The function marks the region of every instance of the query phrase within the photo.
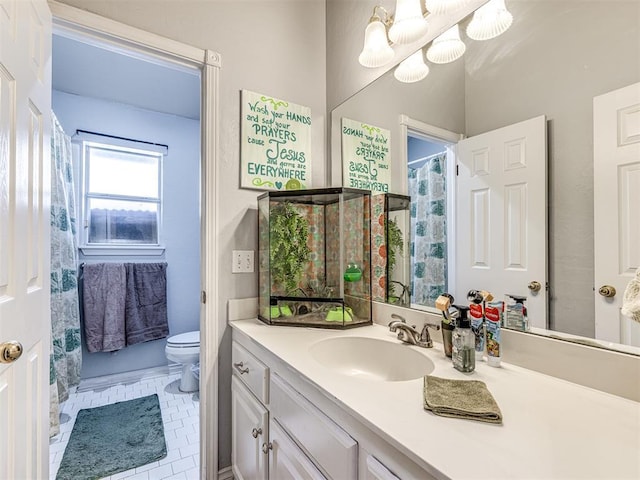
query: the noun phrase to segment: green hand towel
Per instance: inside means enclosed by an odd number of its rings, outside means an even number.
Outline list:
[[[431,411],[436,415],[474,420],[491,423],[502,424],[502,414],[494,398],[487,388],[484,382],[475,380],[453,380],[427,375],[424,379],[424,408]]]

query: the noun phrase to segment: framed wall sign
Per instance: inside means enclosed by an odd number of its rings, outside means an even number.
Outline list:
[[[246,90],[241,91],[241,187],[246,188],[269,190],[291,190],[311,188],[311,109],[282,100]]]
[[[358,121],[342,118],[342,153],[343,175],[343,186],[368,190],[375,192],[388,192],[391,178],[390,165],[390,131]]]

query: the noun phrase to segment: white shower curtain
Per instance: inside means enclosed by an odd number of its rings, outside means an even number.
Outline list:
[[[421,167],[415,169],[409,168],[409,194],[411,198],[411,226],[412,232],[411,255],[411,270],[412,286],[411,303],[429,306],[434,306],[437,297],[447,291],[446,196],[446,152],[429,158]]]
[[[59,429],[59,404],[69,397],[69,388],[78,384],[80,380],[81,356],[81,347],[79,305],[77,282],[77,256],[75,207],[70,138],[66,135],[54,114],[52,114],[51,153],[52,168],[51,173],[51,317],[52,339],[50,362],[50,435],[55,435]]]

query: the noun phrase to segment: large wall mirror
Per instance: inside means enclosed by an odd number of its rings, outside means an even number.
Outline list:
[[[586,342],[598,338],[600,345],[640,354],[640,350],[626,345],[640,345],[640,325],[625,321],[619,313],[625,282],[612,299],[598,293],[599,288],[615,281],[601,277],[598,255],[609,252],[621,242],[596,233],[599,217],[613,211],[623,194],[601,189],[598,164],[594,164],[594,141],[597,158],[603,120],[594,119],[594,98],[640,82],[640,3],[635,0],[506,0],[514,19],[512,27],[496,39],[478,42],[461,35],[468,48],[463,57],[450,64],[432,65],[426,79],[408,85],[395,80],[392,70],[379,78],[331,112],[331,185],[342,185],[341,118],[355,119],[391,131],[391,192],[408,195],[411,188],[410,171],[438,158],[442,164],[431,168],[440,170],[445,178],[445,191],[441,192],[447,205],[453,205],[455,214],[468,216],[473,204],[484,208],[480,197],[459,199],[455,167],[474,169],[482,165],[476,144],[462,148],[461,136],[469,140],[531,120],[543,129],[542,197],[523,194],[516,189],[510,204],[502,198],[491,197],[491,203],[504,202],[510,210],[537,212],[537,223],[542,226],[542,249],[534,254],[527,249],[527,264],[540,267],[542,279],[526,274],[516,281],[509,280],[512,291],[494,292],[501,298],[505,293],[525,293],[531,303],[530,315],[534,331]],[[444,268],[448,275],[444,283],[451,292],[457,283],[466,286],[456,293],[464,302],[467,285],[456,276],[466,277],[455,264],[470,261],[466,258],[461,261],[460,248],[466,248],[464,238],[471,238],[466,225],[446,216],[444,260],[432,268]],[[615,223],[626,227],[627,249],[624,264],[618,262],[614,269],[626,283],[640,266],[640,219],[636,205],[629,213],[612,213]],[[627,116],[628,143],[636,143],[634,156],[619,171],[640,172],[640,107],[623,109],[612,121]],[[498,254],[508,251],[514,237],[536,228],[535,224],[520,224],[521,229],[511,236],[502,230]],[[636,172],[626,175],[627,186],[640,191],[640,177]],[[470,153],[473,161],[464,163],[462,149]],[[540,280],[540,294],[529,283]],[[628,201],[638,200],[637,194],[626,195]],[[516,145],[512,150],[519,153],[526,147]],[[485,285],[473,284],[474,288],[485,289]],[[460,23],[462,33],[468,19]],[[426,303],[434,299],[426,294]]]

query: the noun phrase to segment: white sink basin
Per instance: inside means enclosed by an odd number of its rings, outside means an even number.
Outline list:
[[[309,350],[312,358],[324,366],[340,374],[349,376],[378,381],[405,381],[420,378],[432,372],[434,368],[433,362],[426,356],[405,344],[365,337],[336,337],[319,341],[311,346]]]

